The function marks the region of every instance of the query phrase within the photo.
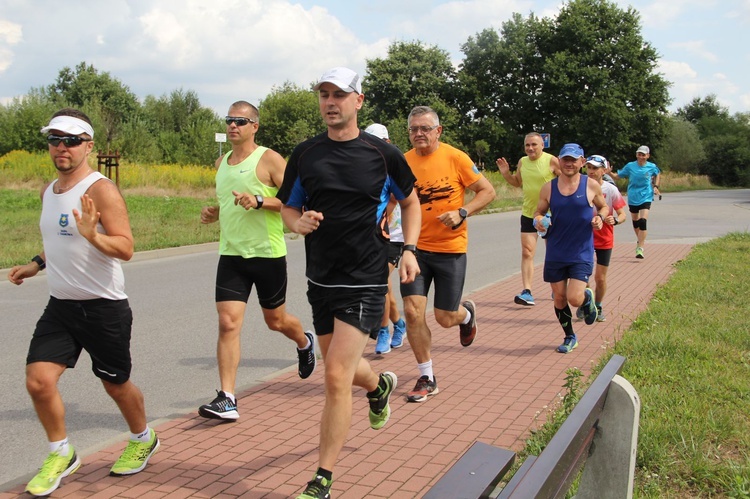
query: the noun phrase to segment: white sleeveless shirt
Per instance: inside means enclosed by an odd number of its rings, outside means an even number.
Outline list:
[[[120,300],[127,298],[124,288],[124,276],[119,259],[106,256],[80,235],[72,212],[73,208],[81,212],[82,208],[80,199],[97,180],[110,181],[99,172],[92,172],[69,191],[57,195],[53,189],[58,180],[52,182],[44,192],[40,228],[42,234],[50,295],[58,299],[85,300],[101,298]],[[101,233],[106,233],[100,222],[96,230]]]

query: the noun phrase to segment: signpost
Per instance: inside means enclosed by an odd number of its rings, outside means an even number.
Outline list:
[[[215,142],[219,143],[219,157],[221,157],[222,153],[222,144],[226,142],[227,141],[226,134],[227,133],[215,133]]]
[[[542,133],[540,134],[543,140],[543,147],[546,149],[550,147],[551,141],[551,135],[548,133]]]

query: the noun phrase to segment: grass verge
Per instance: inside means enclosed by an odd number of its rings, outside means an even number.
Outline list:
[[[648,307],[594,369],[590,379],[595,377],[614,353],[628,358],[622,374],[636,389],[642,401],[635,481],[635,497],[652,498],[723,497],[750,498],[750,325],[745,297],[750,293],[750,282],[746,274],[750,266],[750,232],[732,234],[696,246],[687,258],[677,264],[677,271],[666,284],[657,291]],[[539,430],[534,432],[520,455],[520,463],[527,455],[541,452],[583,391],[577,379],[581,374],[569,372],[564,387],[567,393]]]

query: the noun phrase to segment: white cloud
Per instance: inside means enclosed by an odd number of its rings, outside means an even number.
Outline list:
[[[693,55],[710,62],[718,62],[719,58],[705,47],[705,40],[695,40],[693,41],[673,43],[669,45],[671,47],[684,50]]]
[[[18,44],[22,39],[22,27],[19,25],[3,19],[0,19],[0,73],[4,72],[12,63],[14,58],[14,52],[10,47]]]

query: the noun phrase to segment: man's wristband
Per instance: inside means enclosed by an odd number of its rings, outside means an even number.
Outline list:
[[[31,260],[31,261],[36,263],[39,267],[39,271],[45,269],[46,265],[46,263],[39,255],[35,255]]]
[[[417,248],[416,245],[412,244],[406,244],[402,246],[402,251],[409,251],[416,255]]]
[[[619,223],[619,221],[618,216],[614,216],[616,217],[613,217],[614,221],[613,225],[618,225]]]
[[[261,206],[262,208],[264,202],[264,198],[260,195],[255,195],[256,203],[255,209],[261,209]]]

